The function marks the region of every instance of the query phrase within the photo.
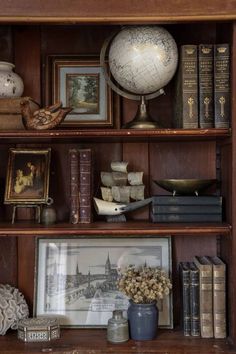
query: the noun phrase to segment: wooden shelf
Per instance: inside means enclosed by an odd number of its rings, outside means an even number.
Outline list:
[[[147,130],[139,129],[141,130],[123,129],[96,129],[88,130],[90,129],[82,130],[74,129],[52,130],[47,130],[43,131],[33,130],[4,131],[0,131],[0,135],[1,143],[4,143],[9,140],[12,140],[21,142],[33,140],[37,138],[41,141],[57,140],[63,139],[63,141],[71,141],[71,139],[87,140],[101,142],[134,140],[135,142],[139,141],[156,140],[158,139],[163,140],[200,140],[223,139],[231,136],[231,129],[213,129],[163,129]]]
[[[33,235],[42,236],[46,235],[53,236],[65,235],[69,236],[74,235],[89,235],[106,236],[106,235],[123,237],[128,236],[158,236],[173,235],[171,236],[180,235],[199,235],[199,237],[206,235],[229,235],[231,231],[231,226],[226,223],[171,223],[152,223],[140,221],[129,221],[125,223],[116,223],[96,222],[89,224],[79,224],[75,225],[67,223],[60,223],[53,225],[46,226],[30,222],[17,222],[13,225],[9,223],[0,223],[0,236],[22,236]]]
[[[61,332],[61,339],[47,343],[27,343],[17,340],[16,332],[10,333],[0,338],[1,352],[7,354],[20,353],[18,354],[27,353],[46,353],[87,354],[91,353],[96,354],[138,353],[149,354],[153,353],[168,354],[187,354],[205,353],[209,354],[228,353],[235,353],[232,349],[229,343],[225,340],[206,339],[195,337],[184,337],[182,331],[176,330],[159,330],[157,339],[150,341],[136,341],[130,340],[127,342],[119,344],[113,344],[106,342],[106,329],[63,329]]]

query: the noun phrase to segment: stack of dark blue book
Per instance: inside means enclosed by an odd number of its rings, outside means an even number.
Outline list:
[[[165,196],[161,195],[159,196],[153,196],[152,200],[151,211],[151,218],[152,222],[222,222],[222,196]]]

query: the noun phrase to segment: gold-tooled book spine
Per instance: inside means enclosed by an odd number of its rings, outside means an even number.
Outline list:
[[[180,49],[180,58],[177,79],[176,87],[175,110],[175,127],[180,128],[189,129],[193,129],[198,128],[198,83],[197,46],[195,45],[182,45]]]
[[[80,206],[79,211],[79,216],[80,214],[79,221],[81,223],[90,223],[93,221],[92,208],[93,182],[92,171],[92,150],[88,148],[89,149],[79,149],[79,202]]]
[[[229,44],[215,44],[214,47],[214,112],[215,128],[229,128],[230,114],[230,48]]]
[[[214,336],[216,338],[226,338],[226,281],[226,265],[217,257],[212,257],[213,269],[213,314]]]
[[[200,296],[200,327],[201,337],[206,338],[213,338],[213,302],[212,297],[213,293],[212,288],[212,266],[211,262],[206,259],[206,257],[194,257],[194,262],[199,270],[199,274]]]
[[[70,223],[75,224],[79,223],[79,159],[78,150],[76,149],[70,149],[69,151],[70,165]]]
[[[213,101],[213,45],[209,44],[200,44],[198,47],[198,59],[199,93],[199,124],[200,128],[214,128]]]

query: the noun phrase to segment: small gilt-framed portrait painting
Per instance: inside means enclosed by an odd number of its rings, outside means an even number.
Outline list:
[[[6,179],[5,196],[4,200],[5,204],[37,204],[46,203],[48,199],[49,181],[49,174],[51,150],[50,148],[45,149],[11,148],[9,152],[8,166]]]
[[[60,124],[64,126],[85,127],[97,127],[112,126],[112,111],[113,107],[111,90],[108,86],[106,82],[102,67],[99,62],[99,58],[94,56],[67,57],[63,56],[53,56],[48,59],[48,66],[52,66],[49,71],[47,80],[52,80],[51,85],[48,83],[49,91],[51,86],[51,103],[61,101],[64,107],[72,107],[72,111],[67,115],[65,120]]]

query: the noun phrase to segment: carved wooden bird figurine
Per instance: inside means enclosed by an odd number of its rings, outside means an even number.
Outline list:
[[[37,110],[33,113],[31,111],[28,100],[23,100],[21,103],[21,108],[23,123],[26,129],[31,129],[42,130],[51,129],[55,127],[62,122],[65,117],[73,108],[62,108],[62,103],[58,102],[53,105]]]

